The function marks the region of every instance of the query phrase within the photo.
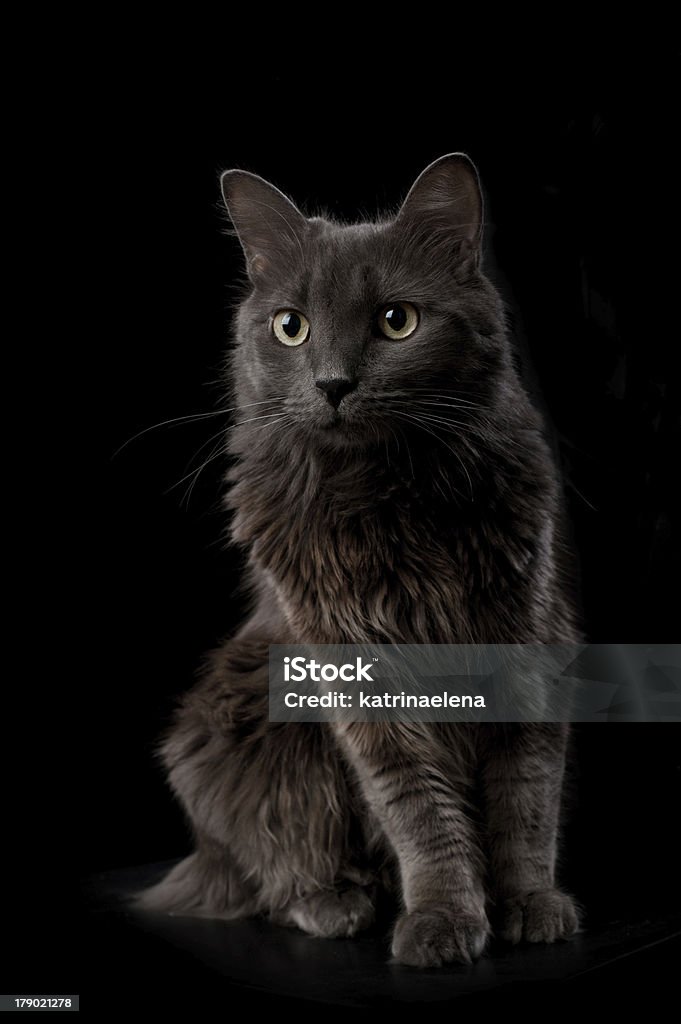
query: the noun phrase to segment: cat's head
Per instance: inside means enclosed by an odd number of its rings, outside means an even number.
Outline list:
[[[462,429],[477,409],[488,406],[495,392],[495,379],[506,363],[501,301],[479,268],[484,206],[476,169],[464,154],[449,154],[434,162],[418,177],[396,215],[373,223],[341,224],[319,217],[306,218],[279,190],[256,175],[240,170],[226,171],[221,178],[223,197],[246,257],[250,291],[239,308],[233,368],[242,421],[304,439],[308,445],[357,446],[381,443],[397,434]]]

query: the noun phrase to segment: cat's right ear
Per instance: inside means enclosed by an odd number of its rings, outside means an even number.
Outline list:
[[[296,252],[300,255],[308,222],[294,204],[278,189],[257,175],[241,170],[228,170],[221,175],[220,182],[224,201],[246,257],[248,274],[254,283],[266,276],[277,265],[288,265]]]

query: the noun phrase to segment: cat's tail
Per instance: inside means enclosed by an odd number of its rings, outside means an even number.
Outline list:
[[[256,900],[226,855],[217,860],[213,857],[208,857],[199,849],[174,866],[159,882],[145,889],[129,894],[128,903],[131,910],[149,911],[181,916],[193,916],[226,919],[234,919],[252,915],[257,911]]]

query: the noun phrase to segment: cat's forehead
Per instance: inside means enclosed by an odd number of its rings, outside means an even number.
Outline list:
[[[350,270],[357,267],[360,262],[375,266],[385,247],[385,226],[377,224],[353,224],[345,225],[321,220],[312,222],[307,244],[308,254],[315,263],[339,270]]]
[[[364,297],[370,297],[384,286],[386,279],[390,275],[393,253],[389,231],[384,224],[362,224],[342,225],[324,221],[314,222],[305,246],[305,258],[300,268],[305,278],[305,285],[311,295],[316,297],[325,296],[329,299],[335,294],[360,300]]]

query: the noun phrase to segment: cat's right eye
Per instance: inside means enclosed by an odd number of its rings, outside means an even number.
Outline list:
[[[272,322],[272,329],[276,338],[286,346],[298,346],[308,339],[310,328],[309,321],[301,314],[293,310],[282,310],[275,315]]]

